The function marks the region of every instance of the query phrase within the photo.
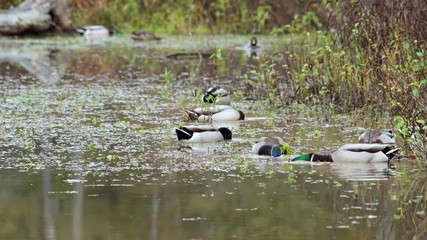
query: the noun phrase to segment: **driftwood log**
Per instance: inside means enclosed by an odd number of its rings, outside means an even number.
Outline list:
[[[17,7],[6,10],[0,10],[0,34],[11,35],[29,33],[38,33],[45,32],[53,28],[62,31],[69,31],[73,29],[73,24],[70,10],[67,4],[67,0],[26,0]]]

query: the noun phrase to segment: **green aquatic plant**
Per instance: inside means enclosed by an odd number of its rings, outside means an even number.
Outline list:
[[[108,154],[106,157],[107,160],[109,161],[113,161],[117,159],[117,156],[113,154]]]
[[[248,172],[249,170],[250,165],[250,161],[248,159],[241,157],[237,156],[239,157],[235,157],[234,160],[236,162],[237,168],[238,168],[240,173],[244,174]]]
[[[223,60],[224,58],[222,54],[222,49],[220,48],[218,48],[215,53],[214,53],[208,58],[213,59],[215,59],[219,61]]]
[[[251,80],[247,74],[243,75],[244,83],[247,84],[252,91],[247,93],[257,98],[266,97],[268,100],[271,107],[275,107],[281,103],[280,95],[279,97],[278,93],[279,89],[278,81],[280,78],[275,69],[276,64],[271,61],[272,60],[267,60],[261,64],[259,69],[254,69],[249,72],[254,76],[255,76],[255,80]],[[262,92],[258,90],[263,89]]]
[[[97,117],[95,116],[93,117],[92,118],[92,125],[96,127],[97,125],[98,127],[100,123],[99,122]]]
[[[173,81],[175,78],[174,74],[169,70],[167,69],[160,75],[163,79],[163,82],[164,86],[162,90],[162,100],[166,102],[169,101],[170,101],[170,93],[173,87]]]
[[[221,77],[227,72],[230,70],[230,67],[228,63],[228,59],[227,58],[223,56],[222,49],[220,48],[218,48],[215,53],[212,54],[209,58],[213,60],[218,66],[217,71],[219,77]]]
[[[285,153],[291,155],[293,154],[293,151],[289,144],[290,143],[286,143],[286,142],[280,147],[280,151],[283,153]]]

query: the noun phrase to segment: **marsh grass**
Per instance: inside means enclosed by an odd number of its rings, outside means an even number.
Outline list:
[[[373,124],[378,118],[388,117],[387,125],[394,126],[402,139],[410,145],[419,159],[426,160],[427,150],[427,136],[425,128],[427,116],[427,59],[425,50],[427,45],[427,25],[420,22],[427,18],[427,5],[419,1],[396,1],[392,0],[370,1],[355,1],[326,2],[325,9],[334,9],[329,16],[330,22],[326,31],[313,31],[313,25],[322,25],[316,18],[309,16],[296,17],[292,24],[285,26],[290,36],[290,42],[283,47],[283,51],[260,58],[258,67],[249,72],[256,76],[244,75],[244,81],[250,93],[269,100],[271,106],[275,106],[279,102],[287,104],[302,103],[308,104],[335,105],[339,111],[348,112],[356,110],[367,113],[364,117],[371,117]]]

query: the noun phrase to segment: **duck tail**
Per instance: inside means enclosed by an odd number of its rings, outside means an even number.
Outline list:
[[[241,111],[239,109],[238,113],[239,111],[239,119],[237,120],[244,120],[245,118],[245,114]]]
[[[200,114],[192,110],[185,110],[188,115],[188,118],[191,120],[198,120],[198,119],[200,115]]]
[[[84,34],[86,30],[83,28],[77,28],[76,31],[77,32],[81,34]]]
[[[382,151],[388,158],[389,159],[393,159],[397,154],[397,152],[401,149],[399,148],[392,148],[388,146],[387,147],[382,150]]]
[[[232,133],[230,129],[229,131],[229,129],[225,127],[220,127],[222,128],[218,128],[218,130],[222,135],[225,141],[226,140],[231,140],[232,138]]]
[[[178,140],[187,140],[191,139],[192,135],[193,137],[193,132],[190,130],[184,127],[179,128],[181,129],[176,129],[176,133],[178,138]]]

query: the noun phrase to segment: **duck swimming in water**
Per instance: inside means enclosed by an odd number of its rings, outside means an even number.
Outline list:
[[[201,143],[216,142],[228,140],[232,140],[232,131],[225,127],[216,128],[208,126],[183,126],[175,130],[179,141],[184,140],[191,143]]]
[[[259,155],[266,155],[276,157],[278,157],[285,154],[291,154],[291,152],[290,147],[288,150],[284,145],[286,144],[282,137],[262,137],[253,145],[252,150],[253,153]]]
[[[203,108],[204,107],[197,108],[190,110],[186,110],[186,114],[187,113],[190,120],[195,120],[207,122],[208,121],[231,121],[244,120],[245,116],[243,112],[239,110],[237,110],[232,107],[228,105],[218,105],[216,106],[209,107]]]
[[[292,161],[324,162],[331,162],[354,163],[365,163],[388,162],[392,158],[399,149],[398,148],[394,149],[390,148],[388,144],[371,144],[360,143],[356,144],[346,144],[342,146],[336,150],[332,152],[318,152],[306,154],[301,155],[291,160]]]
[[[202,96],[202,101],[206,103],[213,103],[221,105],[230,105],[231,103],[231,98],[227,90],[221,87],[217,87],[212,87],[208,88]]]
[[[131,37],[133,40],[140,41],[144,41],[161,40],[161,38],[156,36],[154,33],[140,29],[142,30],[132,32]]]
[[[100,25],[90,25],[92,26],[87,26],[80,28],[78,28],[75,30],[86,38],[101,38],[108,37],[113,34],[112,33],[112,32],[104,26]]]
[[[389,131],[383,131],[383,132],[371,129],[363,133],[359,136],[358,141],[360,143],[370,143],[389,144],[396,144],[396,142],[394,138],[394,135],[391,130]]]
[[[261,52],[261,48],[258,43],[258,41],[256,37],[252,37],[249,43],[245,46],[246,56],[250,58],[257,58],[260,56]]]

